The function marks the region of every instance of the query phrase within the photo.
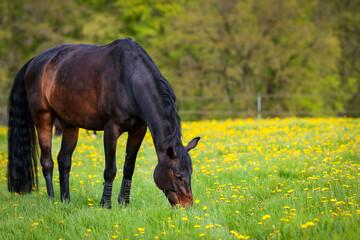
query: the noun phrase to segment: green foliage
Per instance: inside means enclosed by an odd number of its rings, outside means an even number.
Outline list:
[[[263,101],[263,110],[270,112],[286,112],[327,111],[331,112],[356,111],[359,103],[360,83],[359,33],[360,1],[322,0],[241,0],[201,0],[197,1],[185,0],[178,1],[162,0],[93,0],[89,1],[79,0],[50,1],[46,0],[5,0],[0,2],[0,86],[3,94],[8,94],[13,79],[18,69],[30,58],[50,47],[64,43],[76,43],[105,44],[122,37],[132,37],[142,45],[154,59],[165,76],[174,87],[178,98],[193,96],[223,97],[219,102],[217,97],[206,101],[199,98],[180,102],[183,110],[197,110],[240,111],[249,112],[254,111],[254,96],[259,92],[265,95],[276,95]],[[292,97],[293,98],[275,96],[312,95],[312,99]],[[341,97],[331,98],[323,98],[334,93]]]

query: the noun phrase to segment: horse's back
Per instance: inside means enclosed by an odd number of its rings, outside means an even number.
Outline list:
[[[125,80],[131,76],[126,76],[126,72],[121,64],[124,64],[125,54],[131,54],[131,50],[134,46],[134,41],[130,39],[121,39],[107,45],[87,45],[83,44],[65,45],[61,45],[48,50],[36,57],[29,67],[26,78],[27,84],[27,92],[29,96],[34,96],[29,104],[33,106],[33,112],[54,111],[58,117],[70,124],[81,127],[91,129],[101,130],[106,121],[116,112],[120,112],[116,108],[123,102],[128,102],[131,94],[131,90],[129,85]],[[126,63],[131,67],[131,59]],[[122,96],[118,95],[122,92]]]

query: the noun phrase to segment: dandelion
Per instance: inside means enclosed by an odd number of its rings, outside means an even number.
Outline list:
[[[313,222],[312,222],[305,223],[309,226],[314,226],[316,224]]]
[[[237,231],[232,230],[229,232],[231,233],[236,237],[240,235],[236,232]]]
[[[207,234],[204,233],[202,233],[198,235],[200,236],[198,237],[203,237]]]
[[[30,225],[34,227],[39,225],[39,223],[35,222]]]
[[[269,215],[264,215],[262,219],[263,220],[265,221],[266,220],[272,217]]]
[[[304,224],[301,224],[301,228],[304,229],[308,228],[309,227],[315,226],[315,223],[313,222],[308,222]]]

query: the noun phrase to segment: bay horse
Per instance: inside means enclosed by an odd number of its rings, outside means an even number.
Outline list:
[[[61,148],[57,158],[60,178],[60,187],[61,201],[70,201],[69,186],[69,176],[72,154],[77,144],[79,128],[97,131],[105,131],[103,136],[105,155],[104,186],[100,205],[111,209],[111,198],[113,182],[116,175],[116,146],[118,137],[124,132],[128,132],[126,152],[121,189],[118,198],[119,204],[128,204],[130,200],[130,191],[137,154],[148,127],[150,130],[158,159],[158,163],[154,171],[154,180],[158,188],[162,190],[172,206],[186,207],[193,204],[191,185],[192,163],[188,152],[196,146],[200,138],[196,137],[184,146],[181,139],[181,124],[175,103],[176,99],[173,89],[144,49],[136,42],[130,38],[116,40],[106,45],[67,44],[48,49],[25,64],[18,72],[12,87],[9,100],[8,148],[8,188],[9,192],[28,193],[38,187],[36,158],[37,154],[37,137],[41,152],[40,160],[49,198],[54,198],[53,181],[53,162],[51,153],[52,137],[52,128],[56,118],[60,122],[63,132]]]

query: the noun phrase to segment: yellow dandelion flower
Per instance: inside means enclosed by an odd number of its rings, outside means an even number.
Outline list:
[[[305,224],[308,226],[314,226],[316,224],[313,222],[309,222]]]
[[[236,237],[239,235],[236,231],[232,230],[229,232],[231,233]]]

